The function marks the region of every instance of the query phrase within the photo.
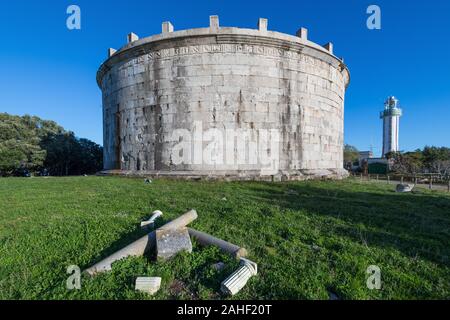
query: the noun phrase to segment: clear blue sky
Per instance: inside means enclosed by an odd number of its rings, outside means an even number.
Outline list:
[[[0,111],[15,114],[30,114],[53,120],[80,136],[102,143],[102,126],[101,93],[95,82],[97,68],[105,58],[108,47],[120,48],[126,42],[126,34],[132,31],[143,37],[161,32],[161,21],[170,20],[178,30],[209,25],[209,15],[219,14],[221,26],[255,27],[258,17],[269,18],[269,29],[292,34],[301,26],[308,27],[311,41],[323,44],[329,41],[333,42],[336,55],[344,57],[351,73],[351,83],[346,95],[345,112],[345,141],[362,149],[369,149],[372,143],[375,154],[381,153],[381,121],[378,116],[388,95],[397,95],[404,110],[400,131],[400,145],[402,150],[412,150],[427,145],[450,146],[450,1],[442,0],[413,1],[399,0],[339,0],[255,1],[245,0],[136,1],[41,0],[37,1],[2,1],[0,11]],[[71,4],[80,5],[82,13],[82,30],[69,31],[66,27],[66,8]],[[378,4],[382,11],[382,30],[368,30],[366,26],[366,9],[371,4]]]

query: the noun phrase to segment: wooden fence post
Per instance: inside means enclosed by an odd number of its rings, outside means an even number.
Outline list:
[[[391,176],[387,175],[387,183],[390,184],[390,177]]]

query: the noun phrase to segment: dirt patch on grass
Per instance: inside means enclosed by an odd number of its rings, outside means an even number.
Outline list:
[[[180,280],[176,279],[174,280],[173,280],[169,287],[169,291],[170,295],[174,298],[183,298],[194,299],[192,300],[198,299],[197,295],[189,289],[185,282],[184,282]]]

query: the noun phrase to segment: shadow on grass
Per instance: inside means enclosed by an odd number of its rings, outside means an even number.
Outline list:
[[[356,242],[365,243],[369,246],[386,247],[392,247],[414,259],[422,257],[434,263],[449,267],[448,261],[450,244],[450,198],[421,192],[417,192],[413,194],[399,194],[392,191],[369,190],[365,192],[340,189],[331,190],[314,186],[308,183],[300,184],[289,183],[262,187],[253,188],[254,194],[250,196],[255,201],[271,203],[276,202],[281,209],[287,209],[296,211],[305,210],[309,215],[333,218],[343,221],[345,225],[335,225],[330,228],[330,232],[348,238]]]
[[[92,266],[113,254],[129,245],[155,230],[170,221],[166,221],[161,218],[155,221],[154,227],[141,228],[137,228],[135,231],[121,234],[118,240],[114,241],[110,246],[102,251],[96,256],[92,258],[91,262],[87,265],[83,266],[83,270],[84,270]],[[152,249],[151,242],[156,242],[156,239],[154,239],[149,241],[145,250],[147,256],[153,259],[155,256],[154,252],[149,249]],[[144,221],[147,216],[143,216],[142,221]]]

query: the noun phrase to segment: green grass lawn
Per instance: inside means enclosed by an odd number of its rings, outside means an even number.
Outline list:
[[[190,226],[247,248],[250,259],[258,263],[258,273],[234,299],[328,299],[331,291],[342,299],[450,299],[450,196],[443,192],[420,190],[413,194],[396,194],[393,185],[364,183],[356,181],[319,181],[274,183],[252,182],[192,182],[157,179],[145,185],[143,179],[111,177],[69,177],[64,178],[0,178],[0,299],[223,299],[219,292],[220,282],[235,268],[237,263],[213,247],[201,248],[195,242],[192,254],[183,253],[166,263],[155,262],[149,257],[128,258],[115,263],[112,271],[93,278],[83,275],[81,290],[66,290],[66,270],[69,265],[78,265],[82,270],[143,235],[138,223],[157,209],[165,212],[159,226],[194,207],[200,216]],[[162,276],[161,290],[152,298],[133,291],[136,276]],[[366,269],[370,264],[381,267],[382,290],[369,290],[366,285]],[[219,273],[210,266],[217,261],[226,261],[226,268]]]

